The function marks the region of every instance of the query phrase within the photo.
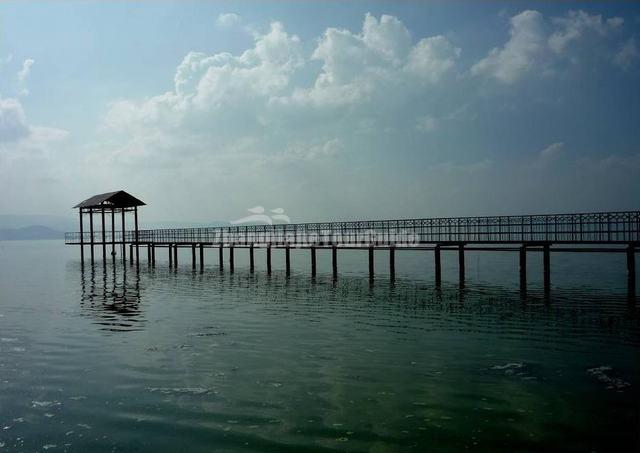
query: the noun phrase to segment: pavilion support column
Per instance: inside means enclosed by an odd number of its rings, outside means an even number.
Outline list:
[[[220,244],[219,249],[219,266],[220,270],[223,270],[224,268],[224,257],[223,246],[224,245]]]
[[[310,250],[311,252],[311,273],[312,277],[315,277],[316,275],[316,250],[315,246],[311,246]]]
[[[290,263],[290,247],[287,245],[285,248],[285,260],[286,274],[289,275],[290,273],[291,266]]]
[[[523,244],[519,250],[519,266],[520,288],[522,291],[526,291],[527,281],[527,264],[526,245]]]
[[[169,267],[172,267],[173,265],[173,256],[172,245],[170,244],[168,244],[168,248],[169,262]]]
[[[112,207],[111,212],[111,239],[112,251],[111,249],[112,260],[115,260],[116,253],[115,248],[115,208]]]
[[[389,250],[389,265],[390,277],[391,281],[395,281],[395,248],[393,245]]]
[[[459,244],[458,252],[459,272],[459,280],[461,284],[464,284],[465,278],[465,261],[464,248],[464,244]]]
[[[635,244],[631,243],[628,246],[626,255],[627,259],[627,266],[628,288],[628,292],[631,297],[635,297],[636,291],[636,277],[635,254]]]
[[[334,245],[332,248],[332,274],[334,279],[337,278],[338,271],[337,268],[337,247]]]
[[[105,220],[105,210],[103,206],[101,209],[101,216],[102,232],[101,236],[102,240],[102,249],[103,261],[106,262],[106,241]]]
[[[543,245],[543,269],[544,277],[543,275],[544,287],[544,291],[546,292],[550,291],[550,246],[548,243]]]
[[[369,279],[372,280],[374,279],[374,250],[373,246],[370,246],[368,250],[368,261],[369,275]]]
[[[252,243],[249,248],[249,254],[250,268],[250,272],[254,272],[254,246]]]
[[[126,262],[126,245],[125,214],[125,208],[122,208],[121,216],[122,240],[122,256],[123,262],[127,263]]]
[[[441,259],[441,247],[440,245],[436,245],[434,249],[435,272],[435,282],[437,286],[441,285],[442,278]]]
[[[83,232],[84,234],[83,227],[83,210],[81,206],[79,209],[80,232],[80,249],[81,261],[81,265],[84,265],[84,239]]]
[[[194,242],[192,245],[191,243],[192,255],[192,269],[195,270],[196,268],[196,245]]]
[[[203,270],[204,268],[204,245],[201,243],[199,246],[199,256],[200,266],[200,270]]]
[[[136,264],[140,263],[139,262],[139,236],[138,223],[138,219],[137,206],[135,206],[134,209],[135,230],[135,238],[136,258]]]
[[[93,209],[89,207],[90,225],[90,251],[91,261],[93,265],[94,259],[94,242],[95,244],[94,238],[93,217]]]
[[[130,264],[133,264],[134,260],[133,248],[133,244],[132,242],[129,246],[129,254]]]
[[[235,247],[231,246],[229,248],[229,260],[230,272],[233,272],[234,270],[234,248]]]
[[[271,274],[272,269],[271,256],[271,247],[270,243],[267,247],[266,251],[267,267],[267,273],[270,274]]]

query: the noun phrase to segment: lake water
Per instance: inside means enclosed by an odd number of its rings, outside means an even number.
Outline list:
[[[168,268],[165,249],[157,251],[157,267],[121,265],[80,266],[78,249],[55,241],[0,242],[0,451],[374,451],[590,451],[634,451],[638,447],[640,384],[640,320],[637,304],[627,299],[624,255],[552,255],[552,291],[546,298],[541,290],[541,256],[530,254],[528,291],[524,296],[518,289],[517,253],[468,253],[466,286],[461,290],[457,283],[456,254],[443,252],[443,286],[434,287],[432,252],[397,252],[395,285],[386,278],[386,252],[377,253],[375,283],[369,284],[366,252],[339,252],[339,279],[332,281],[329,252],[318,251],[318,278],[310,279],[308,251],[292,251],[292,275],[285,276],[283,251],[273,252],[274,273],[266,275],[264,254],[256,253],[256,273],[249,273],[245,250],[236,250],[236,272],[218,271],[216,250],[207,250],[205,272],[191,271],[189,251],[181,252],[178,270]]]

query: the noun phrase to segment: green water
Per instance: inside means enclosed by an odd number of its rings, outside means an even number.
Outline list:
[[[80,266],[77,249],[53,241],[0,243],[0,451],[407,451],[636,451],[639,431],[640,321],[636,304],[627,300],[624,256],[552,256],[552,294],[546,298],[540,290],[539,256],[530,257],[530,288],[525,297],[517,288],[516,254],[468,254],[467,286],[458,288],[454,256],[444,255],[444,286],[435,289],[429,252],[399,252],[396,256],[398,277],[394,285],[385,277],[386,254],[377,255],[375,283],[369,285],[365,252],[339,253],[340,278],[332,282],[328,253],[319,252],[318,277],[312,281],[308,269],[308,251],[292,251],[293,273],[288,278],[282,270],[283,257],[274,251],[274,274],[266,275],[263,255],[257,254],[258,269],[250,274],[243,251],[236,251],[236,272],[218,271],[216,251],[207,251],[205,272],[191,271],[189,254],[184,254],[176,271],[160,259],[155,268],[123,266]]]

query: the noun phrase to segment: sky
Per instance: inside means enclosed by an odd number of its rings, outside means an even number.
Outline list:
[[[640,6],[631,2],[421,2],[151,1],[127,2],[57,1],[0,3],[0,215],[74,215],[70,207],[93,194],[124,189],[147,203],[140,215],[145,222],[175,221],[194,222],[228,221],[244,217],[250,208],[280,209],[295,222],[331,220],[576,212],[640,209]]]

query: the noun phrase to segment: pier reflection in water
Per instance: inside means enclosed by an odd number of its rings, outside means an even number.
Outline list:
[[[144,316],[140,308],[141,298],[141,291],[139,270],[135,268],[95,265],[93,266],[82,266],[80,271],[82,292],[80,304],[84,313],[94,319],[96,324],[100,325],[102,329],[112,331],[131,331],[144,329]]]

